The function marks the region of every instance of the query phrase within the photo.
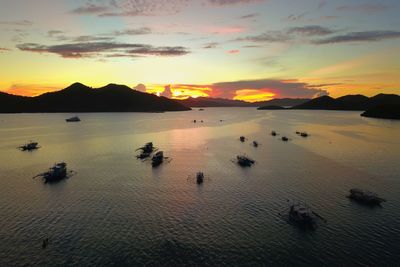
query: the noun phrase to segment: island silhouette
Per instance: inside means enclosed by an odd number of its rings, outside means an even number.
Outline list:
[[[0,113],[19,113],[58,112],[154,112],[177,111],[183,111],[190,110],[190,108],[170,99],[134,90],[125,85],[109,84],[103,87],[94,89],[80,83],[75,83],[60,91],[45,93],[35,97],[28,97],[18,96],[0,92]]]

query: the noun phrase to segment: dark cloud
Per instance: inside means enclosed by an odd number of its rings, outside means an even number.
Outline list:
[[[246,19],[255,18],[259,16],[261,14],[257,13],[250,13],[252,14],[247,14],[240,17],[240,19]]]
[[[353,11],[365,13],[369,14],[374,13],[381,12],[389,9],[392,7],[387,5],[379,3],[374,4],[368,3],[364,3],[366,4],[354,5],[347,5],[339,6],[337,9],[337,10],[342,11]]]
[[[88,3],[84,5],[74,9],[70,11],[71,13],[80,15],[93,14],[97,14],[106,12],[110,10],[110,8],[109,6],[93,4],[94,3]]]
[[[33,22],[28,20],[19,20],[17,21],[0,21],[0,25],[5,25],[22,26],[29,26],[33,25]]]
[[[270,31],[259,35],[249,36],[241,38],[238,38],[237,41],[242,41],[261,42],[286,42],[292,39],[292,37],[285,32],[277,31]]]
[[[307,13],[308,12],[305,12],[303,13],[295,15],[297,14],[291,14],[286,18],[285,19],[286,21],[293,22],[299,21],[303,19]]]
[[[322,36],[332,34],[337,32],[328,28],[316,25],[309,25],[307,26],[297,27],[293,27],[288,30],[287,33],[290,34],[298,34],[306,36]]]
[[[254,90],[259,90],[260,93],[265,91],[267,92],[274,93],[277,97],[282,98],[310,98],[328,94],[326,90],[319,88],[306,83],[299,82],[296,80],[287,80],[265,79],[261,79],[257,80],[249,80],[229,82],[214,83],[210,86],[213,88],[213,96],[216,97],[233,98],[236,94],[236,90],[243,90],[247,89]]]
[[[81,43],[70,43],[59,45],[54,45],[48,46],[35,43],[26,43],[17,45],[17,48],[23,51],[26,51],[38,53],[51,53],[59,55],[65,58],[74,58],[110,56],[110,55],[115,57],[120,56],[129,56],[133,57],[142,56],[181,56],[189,53],[187,48],[180,46],[172,46],[174,47],[167,46],[155,47],[150,45],[140,44],[121,43],[109,42],[83,42]]]
[[[270,31],[263,33],[259,35],[243,37],[236,40],[239,41],[263,42],[272,42],[270,43],[279,42],[286,42],[290,41],[295,40],[298,35],[308,37],[319,36],[323,36],[335,33],[336,31],[328,28],[316,25],[309,25],[305,26],[297,27],[292,27],[286,30],[278,31]]]
[[[342,43],[365,42],[371,42],[384,40],[389,39],[393,39],[400,38],[400,31],[365,31],[363,32],[353,32],[341,35],[337,35],[335,36],[317,40],[312,41],[313,44],[319,44],[317,45],[327,44]]]
[[[59,35],[64,34],[64,32],[60,30],[51,30],[47,32],[47,35],[50,37],[58,36]]]
[[[140,28],[134,29],[129,29],[121,31],[116,31],[112,32],[112,35],[116,36],[133,35],[140,35],[151,34],[152,32],[152,30],[148,27],[144,27]]]
[[[220,44],[216,42],[211,42],[209,43],[204,44],[203,48],[205,49],[209,49],[218,48],[216,47]]]

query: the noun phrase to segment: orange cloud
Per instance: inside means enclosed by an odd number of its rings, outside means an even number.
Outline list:
[[[63,87],[61,86],[48,86],[32,84],[12,84],[6,91],[6,93],[17,95],[26,96],[35,96],[40,95],[44,93],[58,90]]]
[[[268,89],[257,90],[253,89],[242,89],[236,91],[236,96],[232,99],[237,100],[241,100],[249,102],[267,101],[274,98],[276,94],[273,93],[268,91]]]
[[[233,54],[239,54],[240,52],[240,50],[230,50],[226,53]]]

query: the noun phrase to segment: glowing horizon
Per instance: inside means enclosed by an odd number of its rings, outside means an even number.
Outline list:
[[[124,84],[132,88],[142,83],[144,91],[178,99],[201,96],[256,101],[287,97],[298,98],[311,98],[326,94],[336,97],[349,94],[360,94],[371,96],[381,93],[400,93],[400,32],[396,26],[400,24],[400,4],[394,0],[364,2],[359,0],[329,2],[316,0],[290,2],[255,0],[201,0],[143,1],[117,0],[112,2],[104,0],[89,1],[42,0],[29,4],[21,0],[4,0],[1,5],[0,36],[3,41],[0,45],[0,91],[18,95],[33,96],[62,89],[77,81],[92,87],[100,87],[110,83]]]

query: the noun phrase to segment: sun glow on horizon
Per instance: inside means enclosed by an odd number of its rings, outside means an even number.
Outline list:
[[[269,89],[258,90],[252,89],[244,89],[240,90],[236,90],[236,96],[233,97],[234,100],[240,100],[248,102],[253,102],[266,101],[274,99],[276,95],[275,93],[270,92],[266,91]]]

